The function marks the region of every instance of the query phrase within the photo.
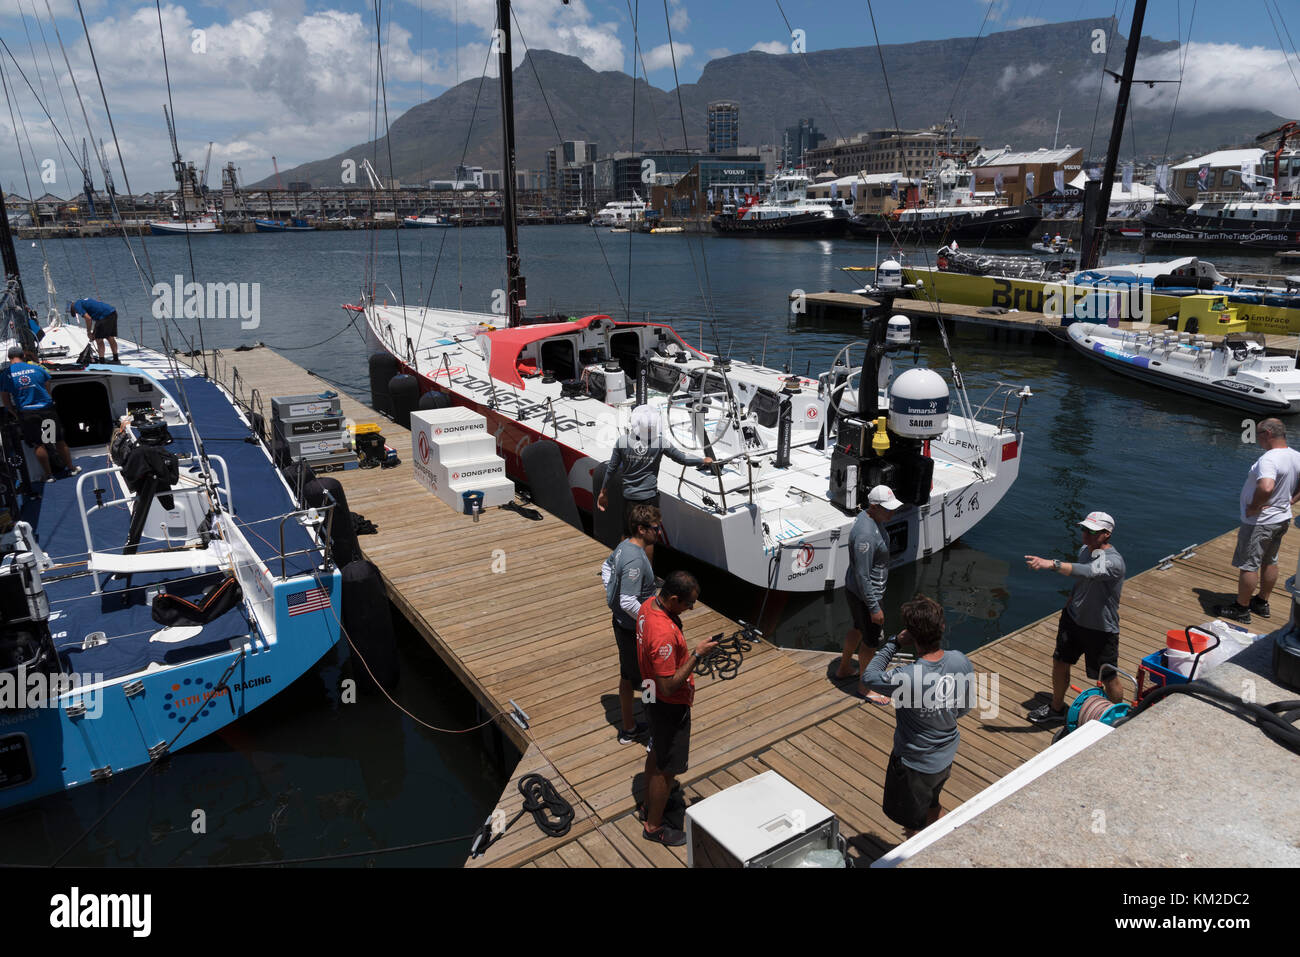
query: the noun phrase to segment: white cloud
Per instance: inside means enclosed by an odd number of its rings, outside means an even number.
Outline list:
[[[768,41],[754,44],[750,49],[752,51],[763,52],[776,55],[782,54],[790,52],[790,48],[788,43],[784,41]]]
[[[705,54],[708,60],[720,59],[732,55],[732,51],[724,47],[709,49]]]
[[[1044,18],[1033,16],[1024,16],[1011,21],[1010,24],[1013,27],[1022,28],[1043,25],[1050,22]]]
[[[669,24],[674,32],[683,32],[689,27],[690,19],[684,4],[679,0],[670,0],[670,8]]]
[[[674,42],[671,46],[666,43],[642,52],[646,71],[651,72],[672,67],[674,53],[676,58],[676,63],[680,67],[687,57],[693,55],[694,51],[692,45]]]
[[[1186,64],[1180,91],[1177,83],[1159,84],[1153,89],[1139,84],[1134,84],[1132,96],[1135,109],[1142,110],[1171,109],[1176,92],[1178,114],[1234,110],[1266,110],[1289,118],[1294,115],[1287,105],[1296,102],[1295,83],[1281,50],[1235,44],[1193,42],[1177,49],[1139,59],[1135,75],[1142,78],[1178,79],[1181,55],[1186,54]],[[1107,98],[1112,102],[1119,86],[1108,79],[1103,86]],[[1096,92],[1096,82],[1094,77],[1085,86]]]
[[[545,49],[578,57],[596,71],[623,70],[625,63],[625,48],[618,35],[620,24],[616,22],[597,22],[584,0],[573,0],[567,5],[550,0],[516,0],[513,4],[512,45],[516,67],[522,59],[526,48]],[[496,26],[496,0],[421,0],[407,0],[414,5],[419,5],[422,10],[450,23],[458,20],[462,34],[477,30],[484,42],[490,42],[491,32]],[[480,69],[476,65],[473,76],[477,76]]]
[[[998,82],[998,89],[1003,92],[1007,91],[1017,81],[1031,80],[1046,72],[1046,65],[1039,63],[1032,63],[1022,68],[1018,68],[1014,65],[1009,65],[1004,68]]]
[[[1010,5],[1010,0],[974,0],[977,6],[984,8],[989,8],[987,18],[990,21],[999,21],[1007,11]]]

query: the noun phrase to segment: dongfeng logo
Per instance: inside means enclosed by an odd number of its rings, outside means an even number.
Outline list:
[[[422,462],[427,464],[429,457],[429,447],[428,438],[426,433],[420,432],[418,440],[418,449]]]
[[[793,562],[793,570],[798,571],[806,569],[812,564],[815,556],[815,551],[813,547],[809,545],[803,545],[795,556]]]

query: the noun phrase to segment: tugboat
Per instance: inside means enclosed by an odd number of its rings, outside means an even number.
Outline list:
[[[1146,240],[1177,245],[1232,245],[1264,250],[1300,250],[1300,150],[1286,148],[1287,140],[1295,136],[1300,128],[1296,122],[1289,122],[1276,129],[1262,134],[1256,140],[1262,140],[1274,135],[1280,138],[1272,157],[1273,178],[1259,177],[1265,187],[1227,200],[1207,200],[1194,203],[1181,212],[1157,208],[1143,218]]]
[[[767,196],[763,199],[756,198],[738,208],[727,206],[721,214],[714,217],[710,223],[717,232],[727,235],[836,237],[843,235],[848,225],[850,216],[846,204],[840,199],[808,199],[806,190],[813,183],[804,171],[796,169],[783,171],[774,176]]]
[[[920,243],[960,241],[977,243],[1021,241],[1033,234],[1042,219],[1041,211],[1033,205],[1010,206],[980,198],[974,188],[975,171],[966,165],[965,154],[941,154],[943,165],[930,171],[927,180],[932,200],[926,204],[899,208],[888,214],[866,214],[853,217],[849,223],[850,233],[861,238],[884,238],[893,243]]]

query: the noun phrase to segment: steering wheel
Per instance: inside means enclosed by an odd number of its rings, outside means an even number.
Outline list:
[[[671,437],[678,446],[694,451],[702,451],[717,444],[727,435],[737,415],[731,389],[723,369],[716,370],[723,380],[725,392],[705,392],[708,377],[715,370],[702,368],[696,371],[700,374],[698,389],[681,388],[669,395],[665,412]],[[708,432],[708,416],[721,411],[721,427],[714,433]],[[683,380],[689,382],[689,373],[684,373],[678,384],[680,388]],[[677,421],[674,421],[674,411],[678,412]]]
[[[842,366],[848,371],[844,381],[836,385],[829,382],[826,395],[827,403],[833,413],[832,422],[838,421],[841,413],[840,404],[847,389],[856,397],[862,372],[862,362],[854,367],[851,361],[853,348],[861,346],[864,361],[871,344],[865,340],[854,340],[845,345],[836,355],[831,367],[832,373],[838,367]]]

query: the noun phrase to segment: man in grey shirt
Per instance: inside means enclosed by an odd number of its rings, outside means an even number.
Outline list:
[[[619,656],[619,696],[622,722],[618,737],[619,744],[630,744],[647,730],[646,724],[633,722],[634,691],[641,683],[636,640],[636,620],[642,603],[655,593],[655,575],[647,552],[657,539],[661,516],[657,507],[641,503],[632,510],[633,534],[618,545],[602,565],[601,572],[606,591],[607,604],[613,613],[612,625]]]
[[[713,458],[690,456],[664,441],[659,417],[653,409],[645,405],[636,407],[632,413],[629,431],[617,440],[605,473],[604,481],[596,506],[603,512],[607,505],[607,489],[616,472],[622,476],[624,505],[624,534],[631,534],[630,514],[633,507],[639,504],[659,505],[657,482],[661,460],[665,456],[684,466],[712,465]]]
[[[905,630],[887,640],[871,660],[861,678],[862,690],[888,695],[896,710],[896,727],[881,806],[887,816],[903,827],[906,838],[935,821],[942,815],[940,796],[960,744],[957,720],[972,708],[975,687],[973,666],[963,653],[941,648],[945,625],[942,606],[930,598],[919,595],[900,609]],[[900,645],[915,644],[916,661],[891,670],[885,670]]]
[[[1116,704],[1122,700],[1122,690],[1117,670],[1119,633],[1118,611],[1125,571],[1125,561],[1109,542],[1115,526],[1113,518],[1105,512],[1091,512],[1081,523],[1084,543],[1074,564],[1030,555],[1025,556],[1028,568],[1035,570],[1052,569],[1063,575],[1079,578],[1061,615],[1053,661],[1051,702],[1032,711],[1027,716],[1031,721],[1045,725],[1063,723],[1065,719],[1064,695],[1069,685],[1070,667],[1084,654],[1087,677],[1096,681],[1100,676],[1107,697]],[[1108,665],[1106,676],[1099,674]]]
[[[859,674],[852,667],[853,654],[862,648],[858,663],[865,666],[867,650],[878,647],[883,628],[884,616],[882,604],[890,560],[890,551],[885,524],[902,503],[886,485],[878,485],[869,491],[867,509],[858,515],[849,534],[849,565],[846,573],[845,592],[853,624],[846,637],[835,679],[845,679]]]

